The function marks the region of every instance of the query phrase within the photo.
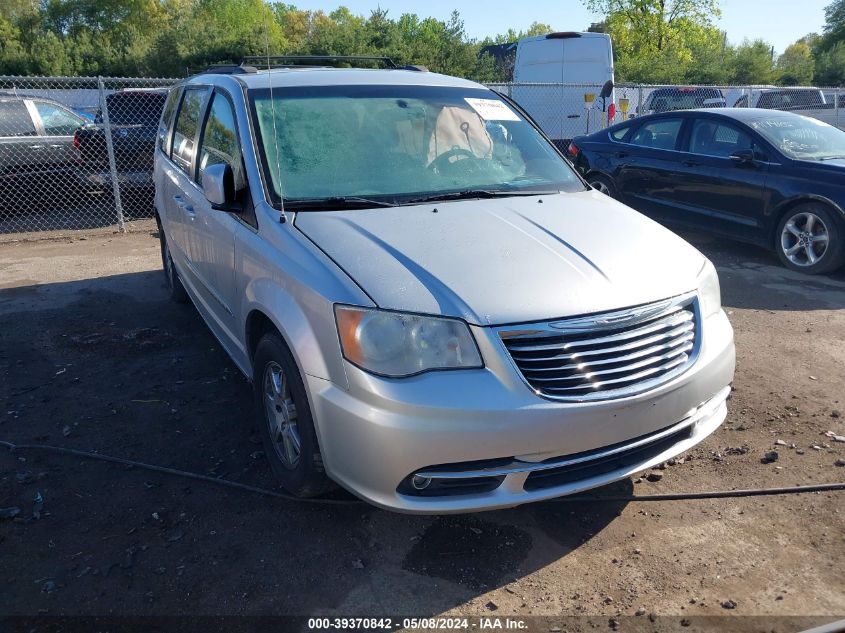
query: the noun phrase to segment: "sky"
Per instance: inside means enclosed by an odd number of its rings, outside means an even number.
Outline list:
[[[505,32],[512,27],[516,30],[524,30],[534,21],[550,24],[556,31],[585,30],[591,22],[598,21],[600,17],[589,13],[580,0],[532,0],[528,2],[471,0],[460,2],[453,0],[428,0],[424,2],[407,0],[287,0],[302,9],[331,11],[341,5],[346,6],[355,14],[367,15],[377,6],[388,10],[388,15],[395,18],[404,13],[415,13],[423,17],[448,18],[453,9],[458,9],[464,21],[466,30],[471,37],[480,39],[485,36]],[[824,23],[824,8],[833,0],[720,0],[722,15],[716,26],[727,32],[729,41],[737,45],[745,39],[766,39],[780,54],[790,43],[811,32],[820,32]]]

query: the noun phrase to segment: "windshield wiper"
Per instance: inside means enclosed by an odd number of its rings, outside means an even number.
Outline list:
[[[503,197],[554,195],[560,193],[558,190],[545,190],[541,191],[521,190],[498,190],[476,189],[470,189],[454,192],[445,192],[414,198],[402,200],[402,204],[414,204],[439,201],[447,201],[469,199],[487,199]]]
[[[284,199],[284,207],[289,210],[331,210],[354,209],[365,209],[379,207],[393,207],[397,205],[390,202],[354,196],[333,196],[321,198]]]
[[[831,156],[821,157],[817,159],[818,161],[835,160],[840,160],[845,159],[845,155],[840,155],[842,156]]]

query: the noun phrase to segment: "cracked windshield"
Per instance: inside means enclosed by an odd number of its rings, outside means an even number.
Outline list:
[[[279,90],[259,92],[254,101],[265,165],[276,202],[282,196],[286,203],[328,197],[365,197],[386,202],[400,202],[433,195],[475,190],[504,195],[534,192],[583,191],[584,187],[568,165],[523,116],[490,92],[449,88],[379,86],[346,88],[341,94],[335,89]]]

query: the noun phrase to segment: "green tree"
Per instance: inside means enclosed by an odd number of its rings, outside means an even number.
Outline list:
[[[823,35],[817,36],[811,44],[816,61],[815,68],[815,82],[820,85],[837,86],[845,84],[845,0],[835,0],[825,8],[826,22],[823,29]]]
[[[655,83],[673,83],[685,81],[692,76],[699,80],[716,81],[727,78],[724,72],[724,36],[714,25],[714,20],[720,14],[717,0],[584,0],[587,9],[605,16],[604,28],[611,35],[615,50],[617,79]]]
[[[774,84],[777,75],[773,58],[771,46],[765,40],[757,39],[753,41],[746,40],[736,48],[734,63],[733,82],[740,84]]]
[[[815,70],[815,59],[811,48],[807,41],[799,40],[788,47],[777,60],[777,67],[780,83],[787,85],[808,85],[812,83]]]
[[[824,86],[845,86],[845,41],[840,41],[828,50],[818,52],[816,58],[815,82],[819,85]]]
[[[831,47],[837,43],[845,40],[845,0],[835,0],[825,8],[825,13],[826,23],[824,27],[825,39]]]

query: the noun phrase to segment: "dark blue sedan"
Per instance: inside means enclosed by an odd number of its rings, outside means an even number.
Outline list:
[[[829,272],[845,264],[845,132],[814,119],[776,110],[726,108],[669,112],[639,117],[575,140],[569,145],[569,157],[588,182],[595,188],[664,223],[716,233],[734,239],[754,243],[774,250],[786,267],[811,274]]]

